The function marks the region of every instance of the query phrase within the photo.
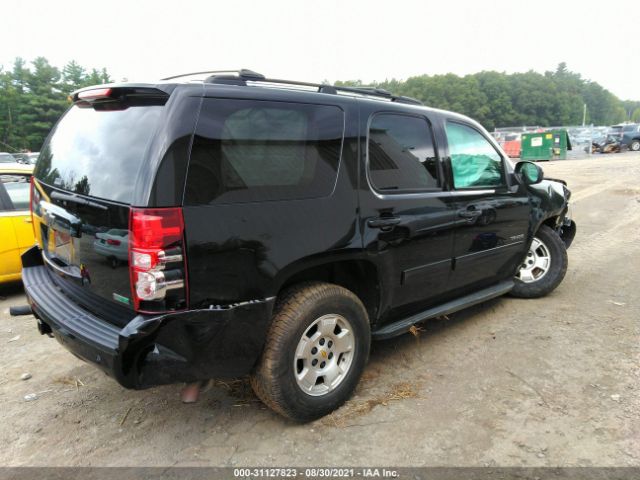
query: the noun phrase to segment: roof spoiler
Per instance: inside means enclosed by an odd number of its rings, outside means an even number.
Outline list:
[[[171,93],[150,85],[126,84],[112,84],[108,85],[93,86],[74,91],[69,98],[77,106],[86,108],[91,107],[102,110],[116,110],[125,109],[131,106],[151,106],[164,105],[168,99]]]

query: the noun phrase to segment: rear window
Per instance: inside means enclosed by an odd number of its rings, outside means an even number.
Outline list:
[[[130,204],[138,171],[145,158],[145,153],[158,125],[163,106],[133,106],[120,110],[98,110],[73,106],[63,117],[56,126],[40,154],[34,173],[35,177],[46,184],[77,193]]]
[[[2,174],[0,177],[0,182],[4,188],[8,196],[9,203],[5,208],[9,210],[29,210],[30,189],[29,176],[18,174]]]
[[[231,203],[320,197],[330,195],[335,184],[342,143],[344,123],[342,109],[330,106],[261,101],[206,99],[202,108],[190,160],[185,199],[187,204]]]

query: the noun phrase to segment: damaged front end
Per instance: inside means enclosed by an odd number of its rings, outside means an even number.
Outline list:
[[[577,228],[571,214],[570,202],[571,192],[568,188],[564,180],[545,177],[541,182],[530,187],[532,191],[538,199],[538,203],[535,214],[540,223],[544,223],[554,229],[562,239],[565,244],[566,248],[570,247],[575,237]]]

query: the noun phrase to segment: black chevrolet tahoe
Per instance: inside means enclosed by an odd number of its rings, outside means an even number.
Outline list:
[[[352,395],[368,359],[371,339],[387,339],[407,332],[414,324],[508,293],[520,297],[540,297],[555,289],[567,270],[567,250],[576,232],[568,213],[569,191],[563,181],[545,179],[539,166],[525,161],[514,165],[480,124],[459,114],[424,107],[418,101],[373,88],[344,87],[271,79],[248,70],[232,72],[208,72],[198,81],[176,77],[152,84],[122,83],[85,88],[72,94],[73,104],[51,131],[35,167],[30,202],[37,244],[22,256],[24,289],[41,333],[54,337],[76,356],[97,366],[126,388],[140,389],[162,384],[249,375],[256,394],[275,411],[300,422],[315,419],[332,411]]]

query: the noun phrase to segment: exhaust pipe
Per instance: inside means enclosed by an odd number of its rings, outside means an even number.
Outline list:
[[[33,313],[32,309],[30,305],[22,305],[18,306],[11,306],[9,310],[10,315],[13,316],[19,316],[32,315]]]

